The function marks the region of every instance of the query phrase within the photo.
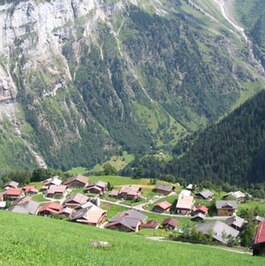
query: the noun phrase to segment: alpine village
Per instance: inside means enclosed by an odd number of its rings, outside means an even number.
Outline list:
[[[265,265],[265,0],[0,0],[0,259],[0,265],[118,265],[178,265],[193,266],[208,265],[219,266]]]

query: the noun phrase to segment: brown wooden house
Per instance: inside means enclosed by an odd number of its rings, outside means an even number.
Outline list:
[[[88,177],[80,175],[75,176],[71,177],[64,182],[64,185],[68,186],[66,187],[77,188],[85,188],[88,184]]]
[[[160,194],[167,195],[171,193],[175,190],[175,186],[167,185],[168,184],[163,184],[157,183],[159,184],[156,184],[153,190],[155,192]]]
[[[219,200],[221,201],[216,201],[216,205],[217,213],[218,216],[230,216],[234,214],[237,208],[237,201],[233,200]]]

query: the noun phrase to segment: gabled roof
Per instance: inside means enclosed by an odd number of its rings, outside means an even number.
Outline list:
[[[186,188],[186,189],[191,190],[193,189],[193,184],[189,184]]]
[[[239,231],[235,229],[220,221],[213,221],[215,222],[203,223],[198,225],[196,229],[197,232],[201,232],[204,234],[209,234],[211,231],[213,238],[222,243],[227,243],[227,239],[223,236],[228,235],[230,235],[234,237],[236,237],[239,235]]]
[[[90,207],[96,204],[91,203],[93,202],[88,201],[84,203],[79,205],[76,207],[74,208],[77,209],[85,209]]]
[[[165,191],[170,192],[174,190],[175,188],[174,186],[165,184],[157,183],[159,184],[156,184],[154,189],[162,190]]]
[[[176,207],[178,209],[184,209],[191,210],[193,205],[193,200],[194,200],[193,196],[179,196],[178,201]]]
[[[262,222],[261,221],[257,229],[254,241],[254,245],[258,244],[265,243],[265,221]]]
[[[88,185],[88,188],[96,186],[97,187],[104,189],[108,186],[108,183],[103,181],[99,181],[101,180],[97,181],[93,183]]]
[[[155,207],[158,207],[164,210],[166,210],[172,207],[172,204],[171,203],[167,201],[163,201],[163,202],[156,204]]]
[[[71,215],[72,214],[74,210],[73,209],[68,207],[63,207],[65,208],[61,209],[62,210],[58,213],[61,214],[66,214]]]
[[[193,211],[197,212],[200,211],[204,213],[207,213],[208,212],[208,208],[207,207],[202,205],[203,206],[200,206],[194,209],[196,210]]]
[[[22,192],[22,188],[10,188],[6,190],[5,195],[10,196],[20,196]]]
[[[247,195],[240,191],[236,191],[234,192],[230,192],[226,195],[224,197],[228,196],[229,195],[230,195],[236,198],[237,199],[241,198],[245,198],[246,196]]]
[[[109,195],[114,197],[117,196],[118,196],[119,192],[119,190],[112,190],[109,194]]]
[[[205,219],[205,214],[199,213],[191,217],[192,220],[194,220],[199,218],[203,220]]]
[[[184,196],[191,196],[192,192],[188,190],[182,190],[179,195],[179,197]]]
[[[27,195],[22,198],[18,198],[18,199],[14,201],[13,205],[21,205],[25,204],[33,199],[32,198],[32,197],[28,195]]]
[[[141,188],[140,186],[132,185],[126,185],[128,186],[124,186],[120,189],[119,194],[124,194],[122,193],[133,196],[137,196],[139,192],[140,190],[141,192]]]
[[[38,213],[45,211],[48,211],[52,213],[58,213],[62,210],[60,209],[64,209],[62,208],[64,207],[59,204],[52,202],[47,202],[49,203],[44,203],[42,204],[40,209],[39,209]]]
[[[147,218],[147,216],[146,216],[140,212],[133,209],[129,209],[131,210],[124,211],[115,216],[116,217],[111,218],[109,222],[106,226],[106,227],[110,227],[119,224],[121,224],[126,227],[132,230],[135,230],[139,223],[140,222],[144,222]]]
[[[75,210],[72,214],[70,218],[71,221],[75,221],[84,223],[97,224],[101,218],[106,212],[106,211],[100,208],[93,204],[90,207],[82,209]]]
[[[37,193],[38,191],[35,186],[31,185],[26,185],[28,186],[24,186],[23,189],[25,192],[26,193],[32,192]]]
[[[44,180],[44,186],[53,185],[61,185],[62,183],[62,179],[59,178],[59,176],[54,176],[54,177]]]
[[[65,200],[63,204],[66,205],[68,203],[73,202],[77,204],[82,204],[86,202],[88,201],[86,200],[90,199],[85,195],[81,193],[79,193],[79,192],[69,197]]]
[[[3,188],[7,187],[11,187],[16,188],[19,186],[19,183],[15,181],[9,181],[8,183],[4,184]]]
[[[75,181],[77,181],[84,184],[85,186],[88,182],[88,177],[80,175],[76,175],[78,176],[74,176],[67,179],[64,183],[66,185],[68,185]]]
[[[151,220],[147,222],[142,225],[142,228],[157,228],[159,226],[159,222],[155,220]]]
[[[162,225],[170,225],[176,227],[178,226],[179,222],[173,218],[166,218],[162,223]]]
[[[245,221],[244,219],[238,216],[232,216],[226,219],[226,224],[231,225],[229,226],[233,225],[239,228],[240,228],[244,225]]]
[[[13,212],[20,213],[28,214],[32,214],[32,215],[36,214],[39,207],[40,203],[34,200],[31,200],[24,204],[22,204],[16,205],[10,208],[9,210]]]
[[[48,190],[47,193],[48,194],[63,193],[65,192],[67,187],[64,185],[51,185]]]
[[[216,201],[216,208],[219,209],[230,207],[230,208],[235,209],[237,208],[237,201],[233,200],[218,200],[220,201]]]
[[[196,194],[200,195],[204,198],[206,199],[209,198],[213,197],[214,194],[209,190],[205,190],[197,193]]]

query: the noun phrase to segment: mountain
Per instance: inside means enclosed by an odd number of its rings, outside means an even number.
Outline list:
[[[209,180],[216,184],[221,184],[225,182],[233,185],[248,186],[251,184],[264,183],[265,179],[265,90],[263,90],[224,119],[220,123],[212,125],[208,129],[201,133],[182,157],[177,157],[169,163],[165,169],[171,173],[175,173],[176,176],[180,176],[191,182],[201,183],[204,180]]]
[[[142,152],[171,146],[187,135],[222,117],[265,86],[264,69],[255,56],[247,38],[239,26],[229,18],[218,1],[142,0],[56,0],[52,1],[16,0],[0,0],[0,144],[1,150],[0,163],[2,171],[8,171],[10,168],[44,166],[66,169],[76,166],[91,166],[122,150],[134,153]]]

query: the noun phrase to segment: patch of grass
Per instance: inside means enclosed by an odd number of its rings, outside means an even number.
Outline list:
[[[34,194],[36,195],[31,195],[33,196],[31,197],[39,202],[43,202],[47,201],[43,196],[43,194]]]
[[[74,176],[75,175],[79,175],[77,174],[84,175],[88,172],[88,169],[83,167],[76,167],[74,168],[73,168],[67,171],[66,173],[67,173]]]
[[[3,265],[161,265],[213,265],[217,266],[230,265],[261,265],[265,262],[263,258],[229,252],[225,250],[205,246],[170,242],[165,242],[153,241],[145,239],[140,235],[100,229],[93,227],[50,218],[19,214],[4,211],[0,211],[0,229],[1,231],[0,240],[2,244],[0,251],[0,264]],[[113,245],[109,248],[93,248],[88,244],[92,241],[108,241]]]

